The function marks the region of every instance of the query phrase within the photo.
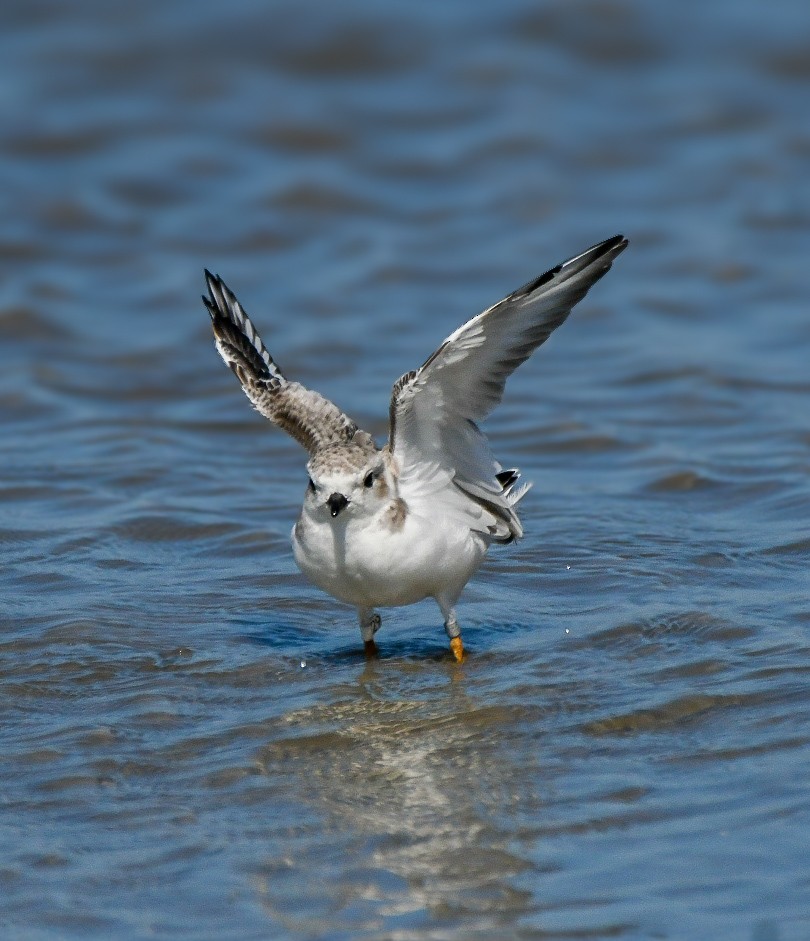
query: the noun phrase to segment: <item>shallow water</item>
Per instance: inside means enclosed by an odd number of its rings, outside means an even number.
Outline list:
[[[805,941],[810,937],[810,732],[808,253],[810,245],[807,102],[810,14],[803,3],[653,6],[636,1],[439,5],[195,3],[6,3],[1,34],[0,441],[1,748],[0,927],[4,938],[386,939],[639,938]],[[501,460],[536,483],[522,505],[526,539],[492,555],[458,609],[471,657],[459,668],[449,661],[439,613],[431,603],[385,613],[379,661],[363,661],[353,613],[311,588],[295,570],[287,537],[307,482],[300,450],[254,414],[214,352],[200,294],[203,265],[220,272],[239,295],[286,372],[324,392],[383,440],[389,386],[461,322],[551,265],[619,230],[631,237],[629,249],[555,337],[515,377],[487,429]]]

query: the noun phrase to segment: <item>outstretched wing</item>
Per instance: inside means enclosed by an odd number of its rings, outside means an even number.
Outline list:
[[[233,294],[219,277],[205,270],[209,296],[202,298],[211,318],[217,350],[239,380],[246,395],[259,412],[294,438],[311,454],[325,447],[350,441],[358,430],[358,426],[328,399],[298,383],[288,381],[273,360],[250,320]]]
[[[434,475],[442,470],[450,473],[455,484],[504,521],[513,535],[520,535],[520,524],[496,476],[501,470],[477,424],[501,401],[507,377],[561,324],[594,283],[608,271],[614,259],[624,250],[628,241],[618,234],[534,279],[456,330],[420,368],[401,377],[393,388],[390,409],[390,446],[401,468],[401,478],[405,483],[425,478],[428,467]]]

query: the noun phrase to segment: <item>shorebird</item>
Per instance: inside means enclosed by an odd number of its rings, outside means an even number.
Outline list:
[[[492,543],[508,544],[524,534],[515,508],[531,484],[518,484],[519,470],[501,468],[478,425],[501,400],[507,378],[563,321],[628,244],[619,234],[547,271],[458,328],[417,368],[394,382],[389,409],[389,442],[382,448],[336,405],[318,393],[286,378],[268,351],[247,314],[221,278],[205,271],[209,295],[202,298],[211,318],[217,351],[234,373],[255,409],[298,441],[308,451],[308,482],[302,509],[291,535],[295,560],[306,577],[319,588],[356,608],[366,655],[376,654],[375,635],[382,623],[376,608],[405,605],[433,597],[441,610],[453,657],[460,662],[465,654],[455,607],[465,585],[481,564]]]

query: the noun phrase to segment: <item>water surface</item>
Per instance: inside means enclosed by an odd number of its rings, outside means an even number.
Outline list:
[[[704,939],[804,941],[809,938],[810,500],[807,106],[810,16],[804,3],[652,6],[638,2],[456,4],[104,4],[87,0],[73,5],[7,2],[1,34],[0,445],[1,929],[7,939]],[[238,293],[285,372],[325,393],[383,440],[390,386],[464,320],[551,265],[620,230],[632,245],[565,326],[515,377],[487,429],[505,466],[519,465],[536,486],[522,504],[526,539],[492,555],[458,608],[470,660],[451,664],[438,611],[429,603],[385,613],[379,661],[363,661],[353,612],[309,587],[294,567],[288,539],[307,480],[301,450],[254,414],[214,352],[200,295],[203,265],[219,272]]]

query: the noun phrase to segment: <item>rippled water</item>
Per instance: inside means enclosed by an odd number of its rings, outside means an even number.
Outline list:
[[[638,0],[481,4],[98,3],[6,2],[1,33],[0,442],[0,690],[0,932],[4,938],[385,939],[640,938],[805,941],[810,937],[809,692],[810,439],[808,102],[810,13],[805,2],[650,5]],[[536,486],[522,505],[526,539],[492,555],[458,609],[471,658],[453,666],[435,605],[386,612],[379,661],[363,661],[354,615],[305,583],[294,566],[287,538],[306,483],[302,452],[253,413],[215,354],[199,295],[206,265],[233,285],[286,372],[322,390],[382,439],[390,383],[418,363],[457,325],[546,267],[619,230],[631,237],[630,248],[561,331],[515,377],[487,429],[505,466],[519,465]]]

